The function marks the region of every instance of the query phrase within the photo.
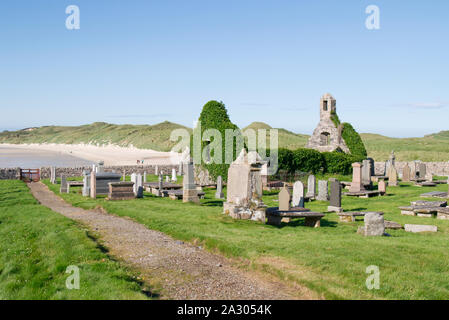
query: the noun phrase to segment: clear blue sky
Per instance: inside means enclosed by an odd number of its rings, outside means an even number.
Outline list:
[[[166,120],[191,126],[208,100],[221,100],[226,104],[232,121],[241,127],[258,120],[299,133],[311,133],[318,122],[319,116],[318,108],[320,96],[326,92],[332,93],[337,100],[337,110],[341,120],[351,122],[358,131],[378,133],[393,136],[418,136],[449,129],[449,0],[421,1],[345,1],[181,0],[177,1],[71,0],[16,0],[0,2],[0,130],[45,125],[77,125],[100,121],[115,123],[153,124]],[[65,28],[65,7],[72,4],[78,5],[81,12],[81,29],[70,31]],[[365,25],[365,9],[370,3],[380,7],[380,30],[366,30]]]

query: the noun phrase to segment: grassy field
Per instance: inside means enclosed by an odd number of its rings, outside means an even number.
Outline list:
[[[0,299],[142,299],[148,299],[141,285],[137,275],[122,267],[116,262],[111,260],[84,228],[71,220],[40,205],[35,200],[24,183],[20,181],[0,181]],[[72,264],[78,267],[80,272],[80,288],[70,290],[66,288],[66,280],[70,275],[65,269]]]
[[[403,230],[388,230],[392,237],[364,237],[356,233],[357,227],[363,225],[363,221],[348,223],[339,222],[336,214],[328,213],[322,221],[322,228],[305,228],[300,220],[278,227],[250,221],[234,220],[222,214],[222,201],[213,198],[214,190],[206,190],[206,196],[201,205],[187,204],[165,198],[158,198],[146,193],[143,199],[112,202],[101,198],[96,200],[83,198],[77,190],[61,196],[71,204],[84,208],[103,207],[111,214],[130,217],[152,229],[159,230],[181,240],[201,243],[211,251],[217,251],[238,261],[243,268],[259,270],[308,287],[328,299],[447,299],[449,295],[449,252],[446,247],[449,240],[449,221],[405,216],[401,215],[397,207],[418,199],[420,194],[432,190],[447,190],[447,185],[440,185],[436,188],[422,188],[404,184],[399,187],[388,187],[388,196],[365,199],[343,197],[343,206],[346,211],[361,210],[385,211],[385,219],[403,223],[438,225],[439,231],[433,234],[418,234],[408,233]],[[380,268],[380,290],[370,290],[365,287],[366,268],[373,264]],[[314,211],[326,212],[328,203],[317,201],[305,205]],[[264,200],[268,206],[277,206],[277,193],[265,193]],[[58,193],[59,185],[48,185],[54,192]],[[347,180],[351,177],[339,177]]]
[[[180,128],[190,129],[180,125],[168,122],[164,122],[156,125],[118,125],[103,123],[96,123],[75,127],[49,126],[26,130],[0,133],[0,143],[60,143],[71,144],[82,143],[105,144],[115,144],[121,146],[128,146],[132,145],[138,148],[147,148],[159,151],[169,151],[175,144],[168,139],[172,130]],[[387,160],[392,150],[395,150],[397,161],[410,161],[414,160],[431,161],[449,161],[449,130],[419,138],[391,138],[379,135],[366,133],[361,135],[369,155],[379,162]],[[279,141],[279,148],[295,149],[304,147],[309,139],[308,135],[294,133],[283,129],[278,129]],[[271,129],[270,125],[260,122],[255,122],[242,129]]]

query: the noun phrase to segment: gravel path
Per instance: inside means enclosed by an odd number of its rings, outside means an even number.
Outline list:
[[[161,298],[166,299],[305,299],[313,298],[313,294],[306,288],[291,287],[271,279],[257,275],[253,272],[244,271],[232,265],[231,261],[219,255],[213,254],[193,245],[174,240],[163,233],[149,229],[133,220],[112,215],[96,210],[86,210],[74,207],[64,201],[47,188],[43,183],[39,182],[28,184],[34,197],[43,205],[67,217],[85,224],[91,230],[100,237],[102,243],[109,251],[110,255],[122,261],[127,265],[141,273],[151,286],[155,285],[160,288]]]

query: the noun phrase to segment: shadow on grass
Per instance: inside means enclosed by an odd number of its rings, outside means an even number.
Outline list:
[[[218,207],[222,207],[223,205],[223,200],[206,200],[208,201],[201,202],[201,205],[205,206]]]

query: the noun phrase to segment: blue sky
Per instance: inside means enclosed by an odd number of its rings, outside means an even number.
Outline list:
[[[337,100],[337,111],[341,120],[351,122],[358,131],[401,137],[423,135],[449,129],[449,77],[449,18],[449,1],[378,1],[334,1],[192,0],[186,1],[48,0],[32,1],[17,0],[0,2],[0,130],[45,125],[77,125],[100,121],[114,123],[153,124],[166,120],[191,126],[208,100],[221,100],[226,104],[232,121],[242,127],[254,121],[261,121],[300,133],[311,133],[319,120],[319,98],[326,92],[332,93]],[[365,29],[365,7],[375,3],[380,9],[380,30]],[[79,5],[81,30],[66,30],[67,5]]]

